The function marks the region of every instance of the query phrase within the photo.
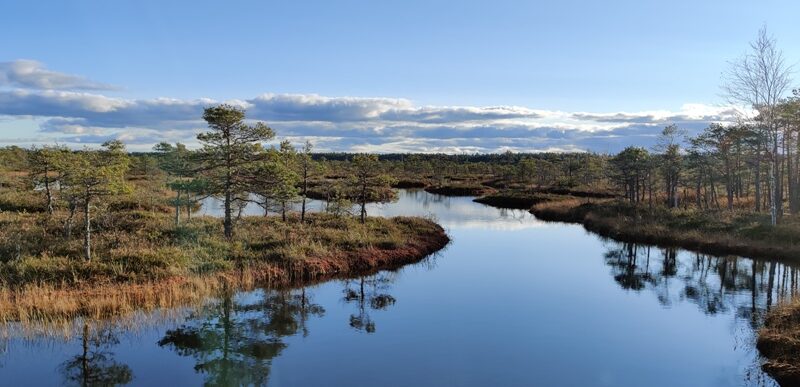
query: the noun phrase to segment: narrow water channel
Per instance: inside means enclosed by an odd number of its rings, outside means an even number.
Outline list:
[[[333,281],[292,291],[258,290],[211,302],[205,309],[172,311],[169,318],[88,327],[69,338],[8,336],[0,346],[0,385],[48,385],[94,383],[145,385],[174,385],[369,386],[704,386],[775,385],[761,370],[753,339],[766,310],[797,291],[798,268],[777,262],[703,255],[678,249],[666,249],[606,240],[585,231],[581,226],[541,222],[525,211],[497,209],[472,202],[470,198],[449,198],[414,190],[401,190],[397,203],[369,206],[370,215],[431,215],[446,228],[454,241],[442,252],[399,270],[346,281]],[[214,203],[207,202],[204,212],[215,215]],[[322,202],[313,202],[310,208],[321,209]],[[247,213],[260,214],[258,209],[250,208]]]

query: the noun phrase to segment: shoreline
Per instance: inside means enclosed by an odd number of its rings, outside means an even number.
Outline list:
[[[797,262],[800,258],[800,246],[784,238],[781,244],[757,239],[734,232],[724,233],[717,231],[711,231],[698,227],[691,230],[670,227],[669,221],[680,221],[681,215],[670,214],[659,217],[642,209],[628,214],[611,201],[589,202],[585,199],[572,196],[526,196],[512,191],[512,195],[491,195],[473,201],[497,207],[519,209],[530,203],[528,210],[538,219],[545,221],[579,224],[586,230],[600,236],[623,242],[641,243],[663,247],[681,248],[710,255],[730,255]],[[760,367],[782,385],[800,385],[800,301],[796,300],[779,305],[768,311],[763,327],[757,333],[755,346],[765,360]]]
[[[495,192],[493,188],[485,186],[461,185],[445,185],[441,186],[437,185],[432,185],[424,188],[425,191],[432,194],[455,197],[474,196],[481,196],[491,194]]]
[[[540,193],[522,193],[513,191],[511,192],[499,192],[475,198],[474,202],[487,205],[492,207],[504,209],[513,209],[530,210],[534,205],[545,202],[559,200],[559,196],[555,195]]]
[[[732,227],[732,225],[718,220],[717,217],[734,216],[722,211],[709,218],[699,218],[693,213],[683,213],[677,209],[675,214],[668,211],[655,212],[644,208],[636,208],[617,202],[613,199],[598,199],[585,196],[560,195],[547,193],[510,191],[497,193],[476,198],[472,201],[498,208],[527,210],[538,219],[544,221],[580,224],[587,230],[601,236],[625,242],[650,244],[661,247],[676,247],[713,255],[736,255],[749,257],[795,261],[800,261],[800,242],[796,243],[784,239],[765,241],[758,237],[765,233],[773,231],[755,223],[758,219],[744,219],[752,224],[745,228],[730,231],[720,227]],[[695,223],[717,221],[722,223],[711,225],[717,229],[712,230]],[[685,228],[675,227],[670,224],[682,224]],[[740,219],[732,219],[731,224]]]
[[[564,201],[555,202],[543,202],[532,207],[529,211],[540,220],[580,224],[587,230],[602,236],[625,242],[649,244],[661,247],[675,247],[713,255],[735,255],[748,257],[794,261],[800,259],[800,246],[792,244],[776,245],[772,243],[747,238],[740,235],[723,233],[699,229],[691,230],[674,229],[654,218],[647,219],[647,215],[636,214],[632,216],[624,215],[610,216],[602,213],[608,209],[597,203],[587,203],[582,200],[577,201]]]
[[[758,332],[756,347],[759,352],[766,360],[762,365],[762,369],[782,385],[800,385],[800,358],[798,354],[800,350],[800,301],[790,301],[789,303],[778,305],[767,313],[764,325]]]
[[[251,290],[258,287],[282,288],[305,286],[339,278],[348,278],[372,274],[382,270],[394,270],[409,264],[418,262],[446,247],[451,240],[441,226],[431,221],[417,218],[389,218],[393,221],[425,222],[424,227],[409,227],[411,234],[406,235],[406,241],[398,246],[386,246],[374,245],[347,250],[341,248],[324,257],[309,257],[302,259],[236,263],[235,267],[201,274],[186,273],[173,275],[165,278],[128,282],[117,282],[110,280],[77,284],[25,284],[15,289],[6,285],[0,288],[0,322],[38,323],[59,322],[76,318],[108,319],[136,312],[201,304],[206,300],[222,291]]]

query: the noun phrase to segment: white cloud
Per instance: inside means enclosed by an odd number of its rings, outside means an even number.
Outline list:
[[[207,98],[193,99],[156,98],[152,99],[124,99],[78,90],[91,88],[92,83],[82,78],[48,71],[38,62],[16,61],[0,64],[0,85],[26,86],[26,89],[0,90],[0,117],[37,121],[39,129],[36,138],[65,143],[96,144],[115,137],[125,140],[132,149],[144,150],[161,141],[181,141],[193,146],[197,133],[206,127],[201,118],[204,107],[223,102],[246,108],[249,119],[265,121],[282,136],[301,142],[305,138],[312,138],[320,151],[420,152],[462,153],[512,151],[582,151],[615,152],[629,145],[651,146],[662,127],[673,122],[695,133],[712,122],[734,122],[738,112],[731,107],[700,104],[686,104],[676,111],[612,112],[591,113],[538,110],[519,106],[417,106],[410,100],[399,98],[329,97],[313,94],[263,94],[253,98],[222,101]],[[20,131],[5,133],[13,122],[6,121],[0,131],[0,139],[21,138]],[[51,90],[68,87],[74,90]]]
[[[19,60],[4,62],[0,62],[0,86],[8,86],[35,89],[56,90],[109,90],[116,89],[116,87],[109,85],[92,81],[84,77],[57,72],[46,69],[42,63],[32,60],[21,59]]]
[[[714,106],[696,103],[684,104],[680,110],[676,112],[664,110],[639,112],[593,113],[573,113],[572,117],[579,120],[612,123],[676,123],[698,121],[725,121],[730,122],[735,121],[739,110],[731,106]]]

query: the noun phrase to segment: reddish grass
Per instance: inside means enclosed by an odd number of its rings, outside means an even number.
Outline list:
[[[380,270],[397,268],[403,265],[416,262],[439,250],[449,243],[449,238],[441,227],[434,225],[434,232],[425,231],[410,237],[404,245],[387,248],[371,246],[321,257],[316,257],[299,260],[260,262],[230,270],[203,275],[178,275],[159,280],[135,283],[95,283],[77,286],[61,286],[45,284],[32,284],[13,289],[5,287],[0,288],[0,320],[28,323],[47,321],[53,322],[64,321],[78,317],[88,317],[94,319],[105,319],[141,311],[195,305],[224,290],[248,290],[256,286],[277,287],[298,286],[331,279],[366,274]]]
[[[776,379],[781,385],[788,386],[800,385],[800,301],[794,301],[787,304],[781,305],[772,309],[768,314],[764,326],[759,332],[756,346],[760,352],[767,360],[762,366],[764,370]]]

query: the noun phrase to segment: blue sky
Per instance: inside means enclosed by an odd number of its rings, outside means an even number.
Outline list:
[[[8,2],[0,5],[0,124],[0,145],[60,141],[77,147],[117,136],[129,142],[131,149],[144,149],[161,140],[191,142],[201,128],[199,113],[204,105],[224,101],[238,103],[294,141],[309,137],[323,150],[486,152],[504,150],[576,150],[615,151],[627,144],[650,144],[659,127],[673,121],[691,130],[729,118],[718,86],[727,61],[741,55],[764,23],[792,64],[800,60],[800,30],[796,23],[800,1],[638,1],[488,1],[352,1],[232,2],[130,1]]]

